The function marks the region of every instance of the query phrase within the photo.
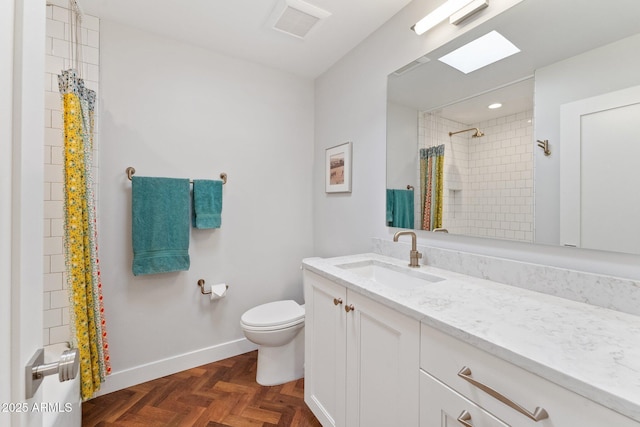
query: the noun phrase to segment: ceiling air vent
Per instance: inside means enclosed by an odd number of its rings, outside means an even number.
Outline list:
[[[288,34],[297,38],[305,38],[310,31],[322,20],[331,15],[330,13],[308,3],[298,0],[279,0],[271,16],[269,21],[272,27],[277,30]]]

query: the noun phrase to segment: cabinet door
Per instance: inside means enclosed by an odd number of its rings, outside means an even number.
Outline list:
[[[347,427],[381,427],[398,426],[409,427],[418,426],[419,402],[419,322],[361,295],[347,291],[347,307],[351,308],[347,314]]]
[[[507,425],[450,388],[426,373],[421,371],[420,378],[420,427],[459,427],[463,426],[474,427],[508,427]]]
[[[346,351],[345,347],[346,313],[344,309],[346,301],[346,289],[314,273],[304,270],[305,300],[305,385],[304,389],[305,401],[319,421],[325,427],[332,426],[345,427],[345,365]]]

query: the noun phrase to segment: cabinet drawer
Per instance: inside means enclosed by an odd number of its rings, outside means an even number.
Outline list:
[[[509,425],[527,427],[602,427],[606,426],[627,427],[639,427],[640,423],[622,415],[510,363],[430,327],[421,325],[421,368],[428,373]],[[507,399],[519,405],[526,411],[532,413],[538,408],[543,409],[548,413],[548,418],[536,422],[501,401],[495,396],[481,388],[486,385]],[[470,369],[467,376],[472,380],[466,380],[458,375],[464,366]],[[480,385],[471,383],[476,380]]]
[[[484,427],[508,427],[508,426],[472,402],[423,371],[421,371],[420,378],[420,393],[421,397],[420,406],[420,427],[459,427],[463,426]]]

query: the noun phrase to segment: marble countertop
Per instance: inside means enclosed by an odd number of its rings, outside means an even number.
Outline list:
[[[332,258],[310,258],[303,260],[303,268],[316,273],[459,339],[499,357],[640,422],[640,317],[616,311],[423,265],[419,269],[407,267],[407,261],[371,253]],[[394,269],[406,271],[415,276],[426,274],[445,279],[412,289],[395,289],[366,278],[339,266],[350,264],[366,263],[371,260],[389,265]]]

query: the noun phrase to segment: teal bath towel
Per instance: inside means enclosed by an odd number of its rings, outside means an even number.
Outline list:
[[[134,276],[188,270],[190,265],[190,260],[188,252],[189,244],[189,205],[190,185],[188,179],[159,178],[151,177],[140,177],[132,176],[132,231],[133,253],[133,272]]]
[[[199,229],[203,229],[220,228],[221,224],[222,198],[222,181],[214,180],[194,180],[193,185],[193,196],[192,219],[193,227]]]
[[[401,228],[414,228],[414,194],[413,190],[393,189],[395,190],[387,190],[387,222],[389,226]],[[390,217],[392,221],[388,221]]]

